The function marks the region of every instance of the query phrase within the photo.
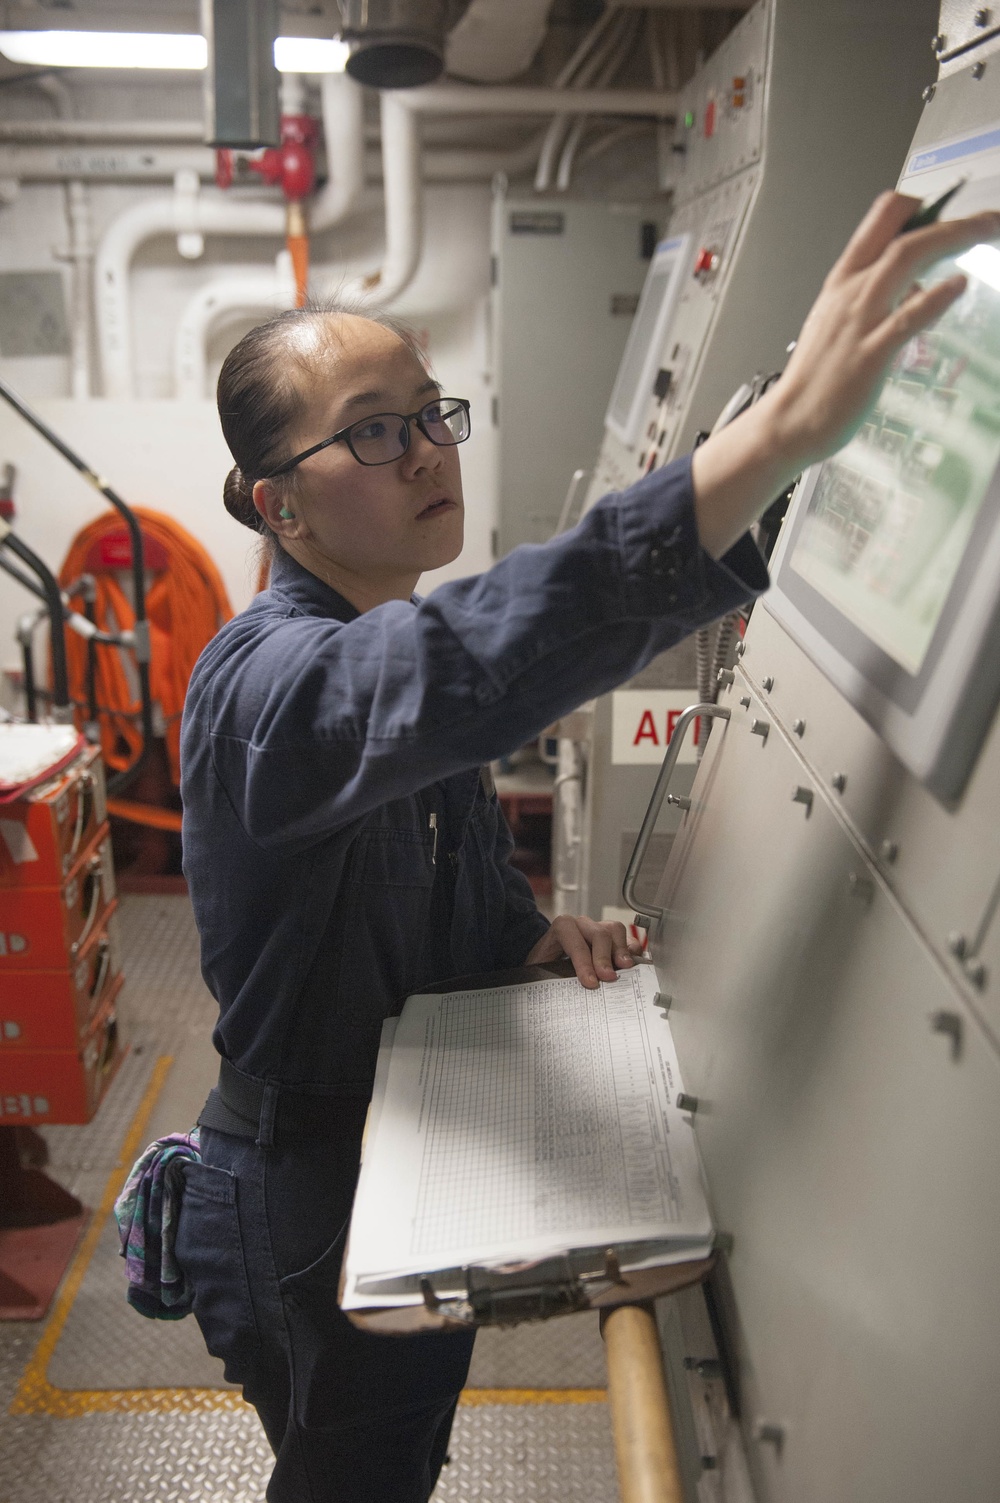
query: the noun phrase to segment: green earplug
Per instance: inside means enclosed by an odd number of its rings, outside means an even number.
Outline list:
[[[294,514],[290,512],[284,505],[281,509],[279,514],[282,519],[289,520],[294,519]]]

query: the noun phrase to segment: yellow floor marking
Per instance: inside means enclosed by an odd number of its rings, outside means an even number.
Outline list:
[[[106,1223],[131,1167],[141,1149],[148,1122],[173,1062],[172,1056],[161,1056],[155,1063],[150,1080],[121,1147],[118,1163],[108,1178],[101,1201],[66,1276],[36,1348],[22,1376],[9,1410],[13,1414],[42,1414],[62,1418],[76,1418],[95,1413],[160,1413],[237,1412],[248,1406],[239,1391],[213,1388],[168,1388],[69,1390],[54,1387],[46,1377],[48,1365],[68,1318]],[[473,1388],[462,1391],[460,1406],[581,1404],[606,1402],[606,1392],[602,1389]]]

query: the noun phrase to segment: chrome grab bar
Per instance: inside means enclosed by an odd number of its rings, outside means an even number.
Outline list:
[[[622,893],[627,906],[653,921],[663,918],[664,909],[640,901],[635,895],[634,887],[675,768],[687,730],[698,717],[728,720],[731,715],[730,709],[711,703],[702,703],[687,707],[677,721],[667,749],[623,880]]]

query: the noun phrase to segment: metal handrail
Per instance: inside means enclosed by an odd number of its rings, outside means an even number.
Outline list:
[[[699,717],[729,720],[731,713],[730,709],[711,703],[699,703],[685,709],[677,721],[663,760],[623,881],[622,892],[627,906],[654,920],[663,918],[664,910],[653,905],[643,903],[635,897],[634,887],[675,768],[688,727]]]

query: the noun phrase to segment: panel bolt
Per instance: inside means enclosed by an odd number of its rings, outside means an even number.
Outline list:
[[[793,790],[792,797],[792,801],[804,805],[807,818],[810,814],[814,797],[812,790],[802,786],[798,786]]]
[[[874,895],[874,885],[871,880],[855,872],[851,872],[848,879],[849,887],[853,896],[857,897],[867,903],[871,903]]]
[[[806,722],[800,718],[794,721],[792,727],[794,733],[800,737],[804,734],[806,727]]]
[[[957,1060],[961,1053],[963,1029],[961,1017],[957,1014],[949,1011],[939,1011],[931,1015],[931,1025],[934,1032],[947,1036],[951,1041],[951,1060]]]
[[[985,965],[980,961],[970,961],[965,964],[965,973],[969,981],[978,988],[982,988],[986,984],[987,972]]]
[[[770,692],[773,687],[774,681],[773,676],[767,675],[762,680],[762,686],[765,692]]]
[[[761,1444],[767,1444],[772,1446],[779,1455],[784,1445],[785,1433],[783,1426],[758,1418],[753,1424],[753,1439]]]
[[[940,53],[944,51],[946,46],[946,37],[939,33],[934,36],[931,43],[934,53]]]
[[[749,695],[741,696],[739,703],[742,707],[749,708],[751,703],[751,699]]]
[[[717,677],[717,685],[721,688],[733,684],[735,675],[732,670],[723,668],[719,670]]]
[[[769,733],[769,722],[758,719],[753,719],[750,726],[751,734],[761,737],[762,743],[765,743]]]
[[[735,652],[737,657],[742,657],[745,652],[745,642],[741,640],[736,644]]]
[[[948,949],[956,959],[962,960],[965,956],[967,949],[968,942],[965,935],[956,931],[952,931],[948,936],[947,941]]]
[[[923,89],[921,97],[923,102],[926,104],[930,102],[934,98],[936,91],[936,85],[930,84]]]
[[[974,19],[974,23],[977,27],[982,28],[988,25],[990,17],[990,10],[987,8],[980,8],[975,12]]]
[[[689,810],[691,807],[691,800],[684,796],[668,794],[666,800],[667,804],[677,807],[682,810]]]
[[[980,80],[984,75],[986,67],[984,61],[978,61],[973,65],[971,72],[973,79]]]
[[[654,1005],[666,1012],[668,1012],[671,1006],[673,1000],[671,995],[657,991],[654,996]]]
[[[676,1101],[676,1105],[679,1110],[683,1112],[688,1112],[693,1115],[698,1110],[698,1097],[682,1092],[677,1095]]]
[[[886,839],[881,842],[880,849],[880,853],[884,861],[890,864],[895,862],[899,853],[899,847],[896,842]]]
[[[847,785],[847,775],[841,772],[834,774],[831,780],[831,784],[836,792],[843,793]]]

